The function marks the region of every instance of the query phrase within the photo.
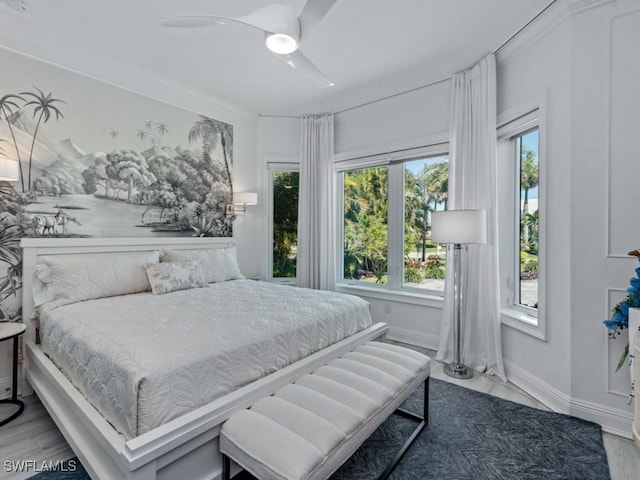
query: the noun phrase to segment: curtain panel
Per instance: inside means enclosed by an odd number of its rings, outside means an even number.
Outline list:
[[[332,114],[315,116],[306,116],[301,118],[301,157],[300,161],[298,227],[297,274],[297,286],[327,290],[335,290],[335,226],[334,217],[336,196],[335,187],[335,176],[333,168],[334,142],[334,119]]]
[[[496,375],[506,381],[501,346],[501,331],[498,274],[497,193],[497,158],[496,119],[497,101],[495,56],[491,53],[470,70],[454,75],[453,82],[450,134],[449,179],[449,209],[478,209],[487,211],[487,244],[463,246],[462,265],[461,346],[461,361],[470,368]],[[436,359],[448,363],[453,360],[453,283],[452,248],[447,255],[447,273],[438,353]]]

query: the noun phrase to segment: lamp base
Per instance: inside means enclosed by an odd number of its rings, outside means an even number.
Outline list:
[[[463,364],[449,363],[444,366],[443,370],[445,374],[451,377],[459,379],[469,379],[473,377],[473,371]]]

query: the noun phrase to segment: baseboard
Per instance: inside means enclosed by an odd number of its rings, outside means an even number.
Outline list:
[[[633,435],[632,427],[633,423],[633,413],[609,407],[599,404],[578,399],[572,399],[570,405],[569,413],[573,416],[592,421],[601,425],[603,431],[609,433],[625,438],[632,439]]]
[[[6,399],[11,397],[12,380],[9,376],[5,378],[1,378],[0,381],[0,399]]]
[[[505,369],[509,381],[555,412],[563,413],[597,423],[601,426],[603,431],[626,438],[632,439],[632,430],[633,416],[630,412],[583,400],[572,397],[551,386],[547,383],[511,362],[505,360]]]
[[[436,335],[432,335],[424,333],[420,333],[416,331],[393,326],[390,325],[387,334],[388,339],[428,349],[437,351],[438,347],[439,337]]]
[[[551,386],[547,383],[512,362],[504,360],[505,370],[509,381],[520,388],[550,409],[555,412],[568,414],[571,398],[561,391]]]

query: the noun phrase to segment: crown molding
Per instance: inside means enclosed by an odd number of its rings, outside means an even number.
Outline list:
[[[576,14],[595,8],[597,8],[606,4],[611,3],[618,0],[566,0],[569,9],[572,14]]]
[[[496,61],[505,63],[544,36],[561,24],[571,16],[572,12],[568,6],[567,1],[595,1],[593,0],[554,0],[543,12],[499,49],[496,53]]]
[[[169,104],[207,115],[215,115],[218,119],[233,124],[239,117],[257,121],[257,113],[240,108],[221,99],[179,83],[168,81],[147,70],[132,68],[105,58],[98,58],[95,54],[77,45],[53,44],[47,43],[45,38],[37,36],[38,27],[29,17],[28,12],[14,10],[0,3],[0,48],[113,86]]]

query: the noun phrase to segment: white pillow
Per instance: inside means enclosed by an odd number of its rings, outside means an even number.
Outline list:
[[[221,249],[213,249],[209,251],[209,255],[214,265],[214,278],[213,282],[217,282],[245,278],[240,271],[237,259],[236,250],[235,246]]]
[[[91,254],[79,256],[68,255],[62,256],[44,256],[39,258],[38,263],[35,267],[35,275],[37,279],[45,288],[40,288],[34,295],[36,304],[40,304],[47,300],[58,306],[91,299],[143,292],[151,289],[144,265],[159,262],[159,251],[148,252],[119,254]]]
[[[148,278],[154,295],[163,294],[179,290],[184,290],[192,288],[198,288],[206,286],[208,283],[205,277],[200,261],[196,259],[185,261],[169,262],[153,264],[149,264],[145,266]]]
[[[206,279],[208,283],[220,282],[229,280],[245,278],[240,271],[237,260],[235,247],[230,247],[226,248],[218,248],[198,250],[163,250],[159,253],[161,262],[169,262],[184,261],[194,259],[200,262]]]

